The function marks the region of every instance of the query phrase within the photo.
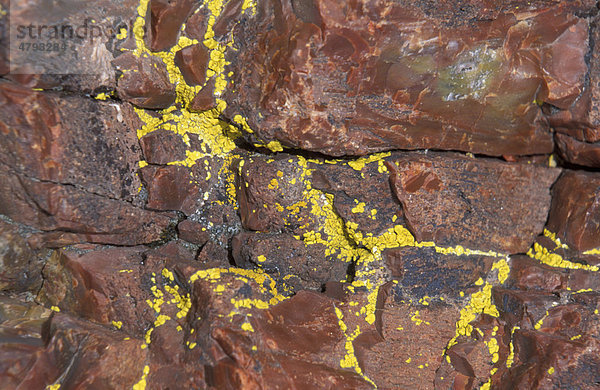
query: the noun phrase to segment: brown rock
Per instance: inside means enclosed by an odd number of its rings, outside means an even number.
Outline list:
[[[147,355],[147,350],[140,349],[140,344],[139,340],[124,338],[123,333],[112,331],[103,327],[62,314],[55,314],[50,321],[44,341],[46,347],[44,351],[37,359],[29,371],[21,379],[20,388],[44,388],[49,385],[58,384],[65,388],[97,388],[107,386],[111,388],[130,388],[139,381],[143,374],[144,365]],[[72,370],[68,367],[77,367],[77,370]],[[63,375],[65,371],[70,375]]]
[[[583,251],[600,247],[600,174],[587,172],[565,171],[553,187],[552,196],[552,204],[548,219],[547,227],[551,232],[555,233],[560,240],[576,250]]]
[[[557,133],[555,136],[555,140],[562,158],[568,162],[573,164],[591,167],[600,167],[600,142],[596,143],[589,143],[583,142],[564,134]]]
[[[29,245],[25,239],[19,232],[15,225],[11,225],[0,220],[0,291],[22,292],[26,291],[37,292],[41,286],[42,278],[41,271],[45,261],[50,254],[50,250],[40,249],[36,250]]]
[[[582,94],[587,67],[584,58],[588,50],[588,20],[573,15],[572,11],[591,10],[590,4],[538,2],[524,8],[508,2],[487,6],[473,6],[472,2],[446,3],[447,18],[436,14],[427,2],[399,2],[391,6],[384,2],[357,2],[340,8],[337,2],[322,0],[300,5],[292,0],[282,0],[273,5],[259,5],[257,13],[246,22],[237,24],[234,31],[235,50],[230,57],[235,93],[226,91],[227,115],[231,118],[238,113],[245,117],[255,133],[246,137],[267,142],[278,139],[286,146],[335,155],[360,155],[394,148],[459,150],[492,155],[549,153],[552,149],[552,137],[540,107],[533,102],[545,102],[559,109],[566,109]]]
[[[315,217],[311,216],[309,209],[310,205],[305,196],[307,189],[304,178],[306,174],[297,157],[282,155],[275,158],[260,157],[248,159],[242,167],[240,174],[240,182],[237,196],[240,207],[241,222],[245,229],[260,231],[271,231],[286,230],[295,232],[308,226],[316,226]]]
[[[241,233],[232,239],[232,254],[237,266],[243,268],[259,268],[268,274],[280,284],[291,291],[306,289],[321,291],[325,283],[329,281],[346,281],[349,264],[342,261],[333,256],[325,256],[326,248],[323,244],[316,244],[308,246],[290,234],[250,233]]]
[[[188,219],[179,223],[177,227],[180,239],[187,241],[193,244],[199,245],[203,245],[209,240],[209,236],[207,231],[205,227],[201,224]]]
[[[214,89],[215,83],[214,78],[210,78],[207,82],[205,86],[198,92],[191,102],[189,107],[188,107],[190,111],[198,112],[212,109],[216,107],[216,100],[214,94]]]
[[[548,115],[550,125],[559,132],[568,135],[581,142],[595,143],[600,141],[600,107],[598,103],[600,96],[600,54],[596,43],[600,41],[600,27],[598,23],[598,15],[591,18],[589,33],[590,39],[590,44],[589,57],[587,58],[588,68],[586,87],[579,99],[575,100],[566,110],[557,110],[554,106],[548,105],[543,107]],[[564,53],[561,49],[561,55],[557,57],[556,61],[562,61],[558,58],[570,58],[569,54],[574,50],[563,45]]]
[[[137,164],[140,159],[140,149],[133,129],[141,125],[134,112],[128,104],[108,103],[73,95],[65,97],[55,93],[39,93],[13,83],[1,82],[0,88],[0,162],[20,174],[43,181],[61,183],[111,198],[139,202],[137,198],[140,181],[137,175]]]
[[[16,389],[21,382],[44,351],[44,344],[41,333],[42,327],[52,312],[51,311],[33,303],[27,303],[0,295],[0,377],[2,381],[0,388],[5,389]]]
[[[159,210],[175,210],[182,211],[188,215],[193,213],[196,209],[196,203],[200,196],[200,190],[191,179],[191,170],[185,166],[168,165],[166,166],[149,166],[143,167],[140,171],[143,181],[148,191],[148,201],[146,207],[150,209]]]
[[[140,144],[144,155],[145,161],[151,164],[166,164],[170,162],[184,160],[186,157],[186,146],[180,136],[171,131],[160,129],[158,129],[140,138]]]
[[[176,44],[180,29],[185,21],[197,5],[196,1],[190,0],[178,0],[174,1],[164,0],[150,0],[148,10],[148,14],[146,18],[149,28],[146,36],[147,44],[152,51],[166,51]]]
[[[127,52],[116,58],[112,63],[124,74],[118,79],[117,90],[120,98],[142,108],[153,109],[160,109],[168,107],[175,101],[176,96],[175,87],[170,81],[164,62],[158,58],[153,56],[148,56],[136,57],[132,52]]]
[[[192,15],[188,18],[185,25],[184,34],[191,39],[195,39],[199,41],[203,41],[205,39],[205,35],[210,13],[209,9],[205,7],[200,7],[198,10],[194,11]]]
[[[160,240],[170,223],[170,216],[141,209],[125,201],[112,199],[82,190],[72,186],[38,181],[14,174],[4,169],[0,171],[0,212],[17,222],[29,225],[41,230],[49,232],[42,245],[58,247],[74,243],[87,242],[123,245],[133,245],[152,242]]]
[[[175,57],[175,63],[179,68],[185,81],[189,85],[204,85],[206,78],[206,72],[210,58],[208,48],[203,43],[199,43],[184,48],[176,52]]]
[[[392,172],[391,179],[398,198],[403,205],[404,215],[409,228],[418,241],[434,241],[437,245],[446,246],[460,245],[470,249],[489,250],[505,253],[525,253],[543,228],[550,204],[549,189],[560,170],[522,164],[513,164],[490,160],[469,158],[456,155],[451,157],[431,154],[406,154],[387,165]]]

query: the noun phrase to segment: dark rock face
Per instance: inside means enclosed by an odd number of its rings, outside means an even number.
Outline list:
[[[188,0],[178,0],[174,1],[164,0],[150,0],[148,3],[148,13],[146,16],[146,22],[149,28],[146,31],[146,38],[149,48],[153,51],[164,51],[169,49],[176,44],[179,33],[182,25],[197,5],[196,1]]]
[[[525,252],[532,244],[536,235],[541,234],[550,206],[550,187],[561,171],[529,165],[502,163],[494,161],[457,156],[453,158],[436,154],[423,154],[400,157],[387,165],[392,172],[391,179],[396,195],[402,204],[408,227],[419,241],[433,241],[440,245],[459,245],[511,254]]]
[[[255,16],[234,29],[234,41],[239,50],[231,58],[236,92],[225,96],[231,102],[226,111],[230,117],[241,113],[256,132],[252,136],[267,142],[279,139],[284,145],[334,155],[358,155],[395,148],[411,149],[426,148],[460,150],[491,155],[549,153],[552,149],[552,137],[539,104],[546,103],[560,110],[568,108],[582,94],[587,67],[584,58],[588,50],[588,21],[571,13],[574,9],[588,10],[590,5],[570,3],[564,5],[539,2],[523,9],[506,3],[492,11],[473,5],[468,12],[470,19],[455,15],[448,20],[444,14],[429,13],[434,7],[424,9],[411,3],[361,2],[344,4],[322,1],[304,3],[287,1],[260,2]],[[461,7],[448,2],[448,14]]]

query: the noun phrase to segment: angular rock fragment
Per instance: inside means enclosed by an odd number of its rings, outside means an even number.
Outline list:
[[[175,85],[170,82],[165,63],[153,56],[142,56],[138,57],[134,54],[130,52],[126,52],[115,59],[113,62],[116,68],[124,73],[118,78],[117,91],[120,98],[129,102],[138,107],[150,109],[160,109],[169,107],[176,99]]]
[[[177,225],[177,229],[179,234],[179,238],[181,239],[197,245],[204,245],[209,239],[208,233],[203,225],[199,223],[192,221],[188,219],[181,222]]]
[[[208,65],[210,53],[208,49],[203,43],[188,46],[176,52],[174,61],[180,70],[185,81],[189,85],[203,85],[206,79],[206,72]]]
[[[187,214],[192,214],[196,209],[196,204],[200,197],[200,190],[196,184],[191,180],[191,171],[188,167],[172,165],[165,166],[149,166],[143,167],[140,171],[145,185],[148,191],[148,201],[146,207],[155,210],[175,210],[182,211]]]
[[[278,282],[294,291],[305,289],[320,291],[327,282],[332,281],[340,282],[347,280],[347,271],[350,265],[332,256],[325,256],[326,248],[322,244],[308,245],[289,234],[249,233],[241,233],[232,239],[232,254],[237,266],[243,268],[260,268]]]
[[[146,34],[146,40],[149,48],[153,51],[166,51],[176,44],[180,29],[182,25],[197,5],[197,2],[190,0],[150,0],[148,4],[148,14],[146,18],[148,27]]]
[[[197,112],[205,111],[216,107],[216,100],[214,95],[214,91],[215,83],[214,78],[210,78],[205,85],[192,100],[188,108],[190,111]]]
[[[536,237],[542,231],[550,205],[550,187],[559,174],[559,170],[530,165],[505,163],[499,161],[469,158],[457,155],[446,156],[431,154],[407,154],[397,158],[393,163],[388,163],[393,187],[403,207],[404,215],[409,228],[418,241],[432,241],[441,246],[452,246],[459,245],[467,248],[504,253],[525,253]]]
[[[170,162],[184,160],[186,157],[186,146],[181,137],[173,132],[167,130],[159,129],[145,135],[139,140],[143,153],[146,162],[150,164],[166,164]]]
[[[600,142],[592,143],[583,142],[564,134],[557,133],[555,137],[556,143],[562,158],[569,163],[596,168],[600,167]]]
[[[585,251],[600,247],[600,175],[596,173],[575,171],[565,171],[558,181],[554,185],[552,193],[552,205],[548,219],[547,228],[563,242],[574,249],[580,251]]]
[[[286,146],[335,155],[360,155],[394,148],[459,150],[490,155],[548,153],[552,151],[552,136],[539,104],[552,105],[557,110],[568,109],[583,92],[587,69],[585,58],[588,51],[588,20],[575,14],[592,10],[592,3],[557,3],[539,2],[523,8],[507,2],[486,7],[448,3],[441,15],[418,3],[357,2],[343,4],[322,0],[306,3],[284,0],[270,4],[259,2],[256,14],[234,28],[233,38],[236,49],[229,58],[235,89],[225,93],[228,116],[243,115],[254,132],[247,137],[268,143],[276,139]]]

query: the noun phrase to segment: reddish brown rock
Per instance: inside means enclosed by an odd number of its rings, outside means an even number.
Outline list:
[[[129,104],[108,103],[73,95],[65,97],[55,93],[39,93],[13,83],[1,82],[0,89],[0,163],[17,172],[28,177],[48,182],[62,183],[100,195],[140,203],[137,199],[140,181],[137,175],[137,163],[140,159],[140,149],[133,129],[142,125]]]
[[[73,186],[42,182],[14,174],[7,170],[0,170],[0,212],[17,222],[29,225],[46,232],[42,245],[58,247],[74,243],[89,242],[122,245],[133,245],[158,241],[163,238],[171,222],[169,215],[144,210],[124,201],[101,196],[85,191]]]
[[[589,33],[590,39],[590,48],[587,60],[588,70],[586,86],[579,99],[575,100],[567,109],[557,110],[553,105],[546,105],[543,107],[548,116],[550,125],[559,132],[568,135],[578,141],[590,143],[595,143],[600,141],[600,107],[598,103],[600,98],[600,53],[598,49],[598,42],[600,42],[600,27],[598,23],[598,15],[591,17]],[[572,53],[572,49],[565,48],[564,54],[564,58],[570,58],[567,53]],[[563,51],[561,51],[559,56],[556,56],[558,61],[562,61],[558,58],[563,58]],[[573,141],[572,144],[578,144]]]
[[[214,94],[214,77],[209,79],[204,87],[196,95],[191,102],[189,107],[188,107],[190,111],[199,112],[208,110],[216,107],[216,100]]]
[[[190,176],[191,170],[184,166],[169,165],[165,166],[146,166],[140,170],[143,181],[148,191],[148,201],[146,207],[155,210],[177,210],[182,211],[187,214],[192,214],[196,209],[196,203],[200,196],[200,189],[193,182]]]
[[[179,33],[182,25],[197,5],[196,1],[190,0],[177,0],[173,1],[165,0],[150,0],[148,8],[148,14],[146,18],[149,29],[146,32],[146,40],[149,48],[153,51],[164,51],[169,49],[176,44]]]
[[[188,219],[179,223],[177,227],[180,239],[187,241],[193,244],[199,245],[203,245],[209,240],[209,236],[207,231],[205,227],[201,224]]]
[[[180,70],[185,81],[189,85],[204,85],[206,78],[206,72],[209,60],[209,50],[203,43],[199,43],[184,48],[176,52],[174,61]]]
[[[387,165],[391,171],[392,184],[398,198],[403,206],[404,216],[411,231],[419,241],[432,241],[441,246],[451,246],[460,245],[466,248],[497,251],[503,253],[525,253],[542,230],[547,217],[550,204],[550,187],[559,174],[559,170],[530,165],[505,163],[492,160],[468,158],[457,155],[450,156],[430,154],[406,154]]]
[[[116,58],[113,62],[115,67],[123,73],[119,79],[118,77],[117,91],[120,98],[142,108],[153,109],[159,109],[168,107],[174,102],[176,97],[175,86],[170,82],[165,63],[157,57],[151,56],[136,57],[132,52],[127,52]]]
[[[62,314],[55,314],[51,319],[44,337],[45,350],[21,379],[20,388],[44,388],[50,385],[57,384],[65,388],[97,388],[107,386],[111,388],[129,388],[138,382],[142,376],[147,354],[147,350],[140,349],[138,340],[123,337],[123,333],[112,331],[103,327]],[[77,367],[76,371],[70,367]]]
[[[310,215],[309,202],[305,195],[307,190],[304,177],[305,171],[299,162],[299,158],[286,155],[282,155],[275,158],[260,157],[251,159],[245,162],[241,169],[239,186],[237,196],[240,207],[240,214],[243,227],[250,230],[275,232],[280,230],[295,231],[318,226],[314,216]]]
[[[449,17],[436,15],[429,3],[400,2],[390,6],[385,2],[340,4],[323,0],[300,5],[295,1],[283,0],[270,5],[259,3],[256,15],[234,28],[235,50],[230,57],[235,93],[226,92],[227,116],[243,115],[254,132],[249,138],[265,141],[280,140],[285,146],[335,155],[361,155],[381,150],[429,148],[466,151],[491,155],[549,153],[552,149],[552,137],[541,109],[534,101],[551,104],[558,109],[568,108],[583,91],[586,72],[585,56],[588,50],[588,20],[576,16],[571,12],[591,9],[590,4],[539,2],[525,8],[504,1],[500,6],[461,6],[448,2],[446,8]]]
[[[551,232],[555,233],[560,240],[576,250],[584,251],[600,247],[600,175],[596,173],[569,171],[565,171],[553,187],[552,200],[552,205],[548,219],[547,227]]]
[[[186,146],[180,136],[171,131],[160,129],[145,135],[140,139],[140,143],[143,153],[146,162],[150,164],[166,164],[173,161],[185,160],[186,156]]]
[[[324,256],[327,248],[321,244],[316,244],[308,246],[302,241],[289,234],[249,233],[242,233],[232,238],[232,254],[237,266],[243,268],[259,268],[274,278],[279,284],[288,288],[290,292],[305,289],[320,291],[329,280],[338,282],[346,280],[348,271],[351,265],[340,260],[333,256]]]
[[[600,142],[596,143],[591,143],[583,142],[564,134],[557,133],[555,138],[561,157],[566,161],[573,164],[591,167],[600,167]]]
[[[25,237],[20,234],[16,226],[7,223],[0,220],[0,291],[21,292],[28,291],[37,292],[41,286],[42,278],[41,271],[45,261],[50,255],[50,250],[32,248],[27,242]]]

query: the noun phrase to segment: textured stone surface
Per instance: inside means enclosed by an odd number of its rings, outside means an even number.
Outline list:
[[[564,134],[557,133],[555,138],[558,149],[562,158],[569,163],[584,166],[596,168],[600,167],[600,143],[591,143],[583,142]]]
[[[180,29],[182,25],[197,5],[197,3],[191,0],[177,0],[173,1],[165,0],[150,0],[148,3],[148,13],[146,16],[146,21],[148,28],[145,37],[149,48],[153,51],[164,51],[169,49],[176,44]]]
[[[590,8],[590,4],[540,2],[521,8],[514,3],[503,3],[501,7],[461,6],[447,1],[446,14],[436,12],[424,2],[400,2],[389,5],[385,2],[356,2],[340,7],[338,3],[325,0],[303,3],[286,0],[272,3],[259,2],[257,12],[250,22],[237,25],[234,30],[234,41],[238,50],[231,57],[235,93],[225,94],[229,103],[226,113],[232,117],[241,113],[255,132],[248,137],[268,142],[279,139],[284,145],[334,155],[358,155],[395,148],[413,149],[428,148],[461,150],[492,155],[549,153],[552,149],[552,138],[541,110],[534,102],[547,103],[560,110],[568,108],[581,94],[587,69],[584,58],[588,49],[588,20],[572,15],[573,10]],[[563,61],[555,53],[564,53],[570,61]]]
[[[502,163],[496,161],[457,156],[448,157],[437,154],[414,154],[400,157],[387,165],[392,172],[391,180],[397,196],[402,204],[408,227],[419,241],[434,241],[437,245],[460,246],[507,253],[525,253],[537,234],[541,233],[548,214],[550,203],[550,187],[561,171],[531,165]]]
[[[167,108],[176,100],[175,85],[171,84],[164,62],[154,57],[138,57],[131,53],[124,53],[114,60],[115,67],[124,74],[118,79],[117,92],[120,98],[142,108],[153,109]]]
[[[571,171],[565,171],[553,188],[553,198],[548,221],[548,229],[556,234],[563,242],[577,250],[584,251],[600,247],[600,175],[596,173],[591,173]]]

